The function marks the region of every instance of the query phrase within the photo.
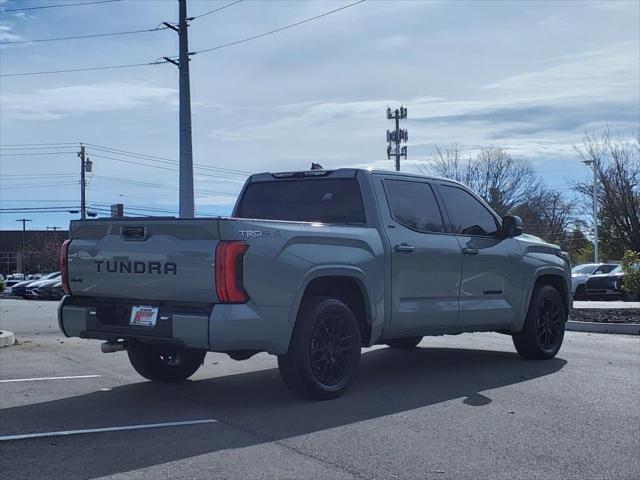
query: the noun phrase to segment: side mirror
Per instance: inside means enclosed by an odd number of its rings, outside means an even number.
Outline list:
[[[505,238],[513,237],[521,235],[523,232],[523,222],[519,216],[511,215],[505,215],[502,220],[502,227],[501,232]]]

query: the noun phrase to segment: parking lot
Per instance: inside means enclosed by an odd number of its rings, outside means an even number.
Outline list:
[[[424,339],[418,350],[401,352],[378,346],[365,352],[357,384],[343,397],[329,402],[307,403],[294,398],[280,382],[274,358],[263,353],[241,363],[220,354],[208,354],[204,365],[190,381],[175,385],[160,385],[142,380],[130,367],[125,353],[101,354],[98,342],[64,338],[56,326],[56,303],[0,299],[0,328],[14,331],[20,344],[0,350],[0,470],[4,478],[228,478],[290,478],[583,479],[632,479],[640,475],[640,337],[568,332],[558,358],[544,362],[523,361],[514,351],[509,337],[497,334],[470,334]]]

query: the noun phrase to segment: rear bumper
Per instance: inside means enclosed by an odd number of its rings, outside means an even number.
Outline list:
[[[58,311],[58,322],[60,330],[68,337],[76,337],[112,341],[120,339],[151,343],[169,344],[212,351],[225,352],[244,350],[255,350],[278,354],[287,353],[292,328],[288,321],[288,311],[280,307],[269,307],[258,309],[253,304],[218,304],[199,309],[189,308],[182,308],[178,305],[160,306],[157,325],[152,328],[127,325],[128,321],[121,313],[119,319],[114,320],[114,316],[119,317],[109,307],[78,300],[66,295],[60,303]],[[125,302],[113,303],[120,309],[130,312],[130,306]]]

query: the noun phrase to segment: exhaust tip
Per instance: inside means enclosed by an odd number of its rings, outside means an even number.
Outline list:
[[[105,342],[101,344],[101,349],[102,353],[111,353],[119,351],[127,350],[127,343],[124,341],[117,341],[115,342]]]

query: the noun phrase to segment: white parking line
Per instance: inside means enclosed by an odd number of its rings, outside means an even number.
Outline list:
[[[94,378],[100,377],[102,375],[78,375],[76,376],[70,376],[48,377],[29,378],[15,379],[8,379],[0,380],[0,383],[21,382],[37,381],[56,380],[71,379]]]
[[[38,433],[0,436],[0,441],[6,441],[27,439],[49,437],[75,435],[92,433],[96,433],[142,429],[169,427],[176,426],[195,425],[200,424],[217,423],[217,419],[203,419],[201,420],[197,420],[161,423],[133,425],[90,429],[76,430],[61,431]]]

